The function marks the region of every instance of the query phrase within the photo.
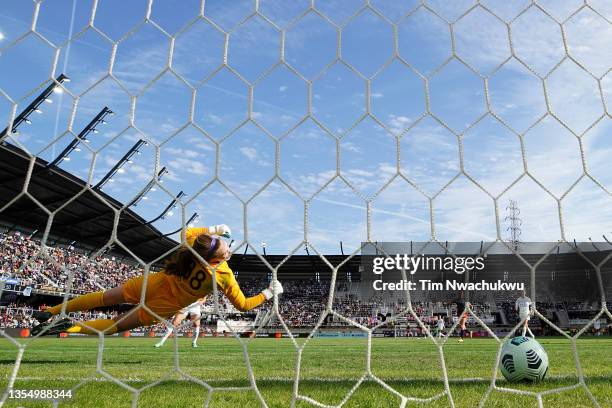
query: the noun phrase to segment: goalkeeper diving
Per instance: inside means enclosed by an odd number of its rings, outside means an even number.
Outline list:
[[[255,296],[246,298],[227,263],[231,256],[229,245],[221,237],[230,238],[231,232],[227,225],[222,224],[209,227],[191,228],[186,229],[186,242],[208,265],[201,262],[185,245],[173,253],[166,262],[165,268],[159,272],[149,274],[147,278],[144,305],[156,315],[153,315],[141,307],[135,312],[131,310],[113,319],[98,319],[75,323],[69,318],[48,322],[52,317],[61,313],[64,303],[34,312],[33,317],[42,323],[32,329],[33,336],[43,332],[48,335],[57,334],[62,332],[92,334],[104,333],[111,334],[157,323],[160,319],[167,319],[176,314],[186,307],[205,297],[213,291],[213,281],[216,280],[217,287],[239,311],[246,311],[256,308],[275,294],[283,294],[283,288],[280,282],[273,280],[268,287]],[[86,294],[65,302],[65,313],[81,311],[127,303],[136,305],[140,303],[144,282],[144,274],[128,280],[120,286],[108,290]]]

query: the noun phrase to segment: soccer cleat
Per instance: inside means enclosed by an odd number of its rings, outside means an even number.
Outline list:
[[[463,343],[464,339],[463,341],[463,338],[460,338],[456,341],[459,343]]]
[[[42,323],[34,327],[31,332],[31,336],[35,336],[44,330],[49,329],[44,332],[44,335],[56,335],[66,331],[66,330],[74,325],[72,321],[68,317],[51,323]]]
[[[34,311],[33,310],[32,317],[38,321],[38,322],[43,323],[47,321],[53,317],[53,314],[49,312],[45,311]]]
[[[159,342],[154,345],[155,348],[159,348],[163,346],[163,342]]]
[[[192,343],[192,347],[195,348],[199,347],[198,346],[196,343]]]

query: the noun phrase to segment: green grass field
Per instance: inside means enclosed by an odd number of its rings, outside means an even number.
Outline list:
[[[260,405],[253,390],[216,390],[210,395],[204,386],[188,380],[174,368],[176,362],[184,373],[204,381],[214,387],[247,387],[249,383],[242,348],[237,340],[229,338],[202,338],[197,349],[192,349],[188,339],[178,339],[178,354],[174,353],[174,341],[169,341],[162,350],[153,348],[154,338],[106,338],[101,365],[106,372],[135,389],[142,389],[137,401],[137,407],[202,407],[209,396],[211,407],[254,407]],[[27,342],[14,389],[63,389],[75,387],[72,399],[60,401],[59,406],[78,407],[131,407],[134,393],[97,373],[98,338],[46,338]],[[299,393],[325,404],[337,405],[366,370],[366,339],[333,339],[313,338],[303,351]],[[409,397],[427,398],[444,391],[437,349],[426,339],[410,339],[374,338],[372,345],[371,371],[400,393]],[[470,339],[460,345],[452,338],[443,348],[448,371],[452,396],[457,407],[476,407],[489,386],[498,343],[488,339]],[[288,339],[251,339],[246,342],[257,385],[269,407],[290,407],[295,373],[296,349]],[[612,338],[586,338],[579,340],[579,355],[588,387],[602,407],[612,407]],[[501,379],[497,385],[532,391],[541,391],[576,384],[578,380],[569,341],[561,338],[539,339],[549,354],[550,367],[547,379],[540,384],[509,384]],[[360,385],[344,406],[351,407],[384,407],[399,406],[400,399],[373,381],[366,381]],[[571,390],[543,396],[544,407],[593,407],[583,387]],[[487,401],[486,407],[528,407],[537,406],[535,397],[493,391]],[[3,338],[0,342],[1,386],[5,390],[18,349]],[[13,400],[8,399],[4,407],[52,407],[51,401]],[[448,399],[444,396],[425,406],[440,407],[450,406]],[[312,406],[300,400],[295,406],[301,407]]]

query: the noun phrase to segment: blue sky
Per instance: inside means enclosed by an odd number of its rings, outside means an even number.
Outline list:
[[[0,121],[7,124],[13,107],[24,108],[50,77],[64,73],[71,78],[65,89],[11,141],[50,161],[105,105],[117,113],[61,168],[96,183],[140,137],[151,142],[103,191],[123,202],[131,200],[163,165],[171,171],[160,185],[133,209],[145,219],[154,219],[180,190],[185,191],[185,219],[197,211],[202,225],[228,223],[240,243],[247,227],[249,242],[258,248],[265,242],[269,253],[289,253],[306,238],[321,253],[339,253],[339,240],[350,253],[369,237],[379,241],[421,241],[429,239],[475,241],[507,238],[506,205],[513,198],[521,209],[523,241],[612,237],[612,173],[608,170],[611,155],[612,57],[612,7],[605,1],[573,1],[509,2],[483,0],[480,7],[469,1],[402,1],[319,1],[310,9],[310,1],[260,1],[257,13],[254,1],[207,1],[199,18],[200,2],[99,0],[92,12],[92,1],[46,0],[39,5],[25,0],[4,0],[0,12]],[[166,233],[181,227],[180,208],[154,225]],[[150,21],[144,21],[150,4]]]

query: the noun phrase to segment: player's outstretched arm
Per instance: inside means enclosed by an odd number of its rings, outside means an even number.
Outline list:
[[[240,311],[243,312],[251,310],[260,305],[267,300],[271,299],[274,293],[279,294],[283,293],[283,288],[280,282],[276,281],[271,282],[269,287],[257,295],[247,298],[243,293],[237,281],[232,276],[227,285],[223,288],[221,288],[234,307]]]

